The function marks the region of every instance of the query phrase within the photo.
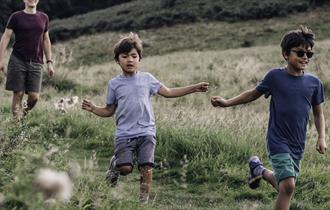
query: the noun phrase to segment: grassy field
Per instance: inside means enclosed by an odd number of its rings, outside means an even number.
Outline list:
[[[141,38],[151,45],[146,50],[147,55],[142,61],[142,69],[150,72],[163,83],[170,87],[181,86],[202,81],[210,82],[210,89],[208,93],[200,93],[176,99],[167,99],[157,96],[152,99],[157,125],[157,139],[156,164],[150,204],[145,206],[137,203],[139,180],[136,168],[133,174],[121,178],[117,188],[109,188],[104,181],[104,174],[113,151],[114,118],[101,119],[76,107],[64,115],[54,108],[54,104],[59,98],[73,95],[94,100],[99,105],[104,104],[106,84],[109,79],[120,73],[120,69],[113,61],[87,62],[91,55],[82,57],[96,48],[108,48],[120,34],[114,33],[86,37],[55,45],[57,68],[55,79],[50,80],[45,78],[41,100],[37,106],[20,125],[11,121],[10,106],[11,93],[0,91],[0,209],[31,209],[35,210],[52,209],[89,209],[101,210],[112,209],[160,209],[168,210],[177,209],[202,210],[206,209],[251,210],[272,209],[277,193],[264,182],[258,190],[252,190],[247,187],[248,167],[247,160],[252,155],[257,154],[264,160],[264,164],[269,167],[265,146],[265,137],[268,119],[268,100],[261,98],[251,104],[224,109],[213,108],[210,104],[210,96],[215,95],[230,97],[255,86],[270,68],[285,65],[281,56],[278,44],[280,37],[279,31],[270,36],[268,43],[262,35],[256,47],[240,48],[238,44],[245,39],[238,39],[233,49],[209,47],[203,39],[191,33],[196,41],[188,43],[181,49],[170,43],[181,44],[182,39],[167,41],[184,33],[172,28],[164,28],[157,30],[140,31]],[[308,131],[306,150],[291,209],[298,210],[330,209],[330,198],[329,155],[319,155],[315,149],[317,133],[311,116]],[[81,169],[80,176],[74,180],[74,191],[71,199],[68,203],[50,202],[45,203],[41,194],[34,189],[33,182],[37,169],[46,167],[62,171],[69,170],[72,165],[79,165]],[[330,41],[323,36],[323,40],[318,42],[315,48],[316,56],[310,64],[310,71],[320,77],[324,81],[326,100],[324,111],[326,117],[327,141],[329,137],[329,126],[330,64],[329,57]],[[256,24],[255,32],[266,21],[231,24],[227,23],[212,23],[182,26],[194,30],[198,28],[220,28],[228,30],[245,26],[249,28]],[[284,20],[268,20],[277,29],[283,30],[293,25],[295,17]],[[316,34],[328,34],[327,30],[319,26]],[[173,49],[161,51],[166,44]],[[164,37],[164,42],[158,42]]]

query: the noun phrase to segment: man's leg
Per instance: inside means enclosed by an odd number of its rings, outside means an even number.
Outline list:
[[[39,98],[39,93],[37,92],[28,92],[27,107],[25,107],[23,111],[24,115],[26,115],[36,104]]]
[[[23,112],[22,101],[24,94],[24,92],[22,91],[15,91],[13,92],[12,107],[11,105],[13,117],[16,121],[20,121],[22,117]]]

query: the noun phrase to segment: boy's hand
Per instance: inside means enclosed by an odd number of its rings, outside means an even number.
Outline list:
[[[327,146],[324,138],[319,138],[316,145],[316,149],[320,154],[324,154],[326,152],[327,148]]]
[[[221,97],[219,96],[212,96],[211,99],[211,104],[215,107],[219,107],[217,106],[222,107],[227,107],[227,101]]]
[[[209,83],[203,82],[196,84],[195,91],[196,92],[204,92],[208,91]]]
[[[85,111],[93,112],[93,111],[95,108],[95,106],[91,101],[84,99],[82,103],[82,109],[87,110]]]

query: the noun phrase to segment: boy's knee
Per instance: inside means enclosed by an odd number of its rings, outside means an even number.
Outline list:
[[[143,172],[147,173],[153,169],[151,166],[147,165],[142,165],[144,166],[139,166],[139,167],[140,172],[144,173]]]
[[[123,166],[119,167],[118,166],[118,170],[119,170],[121,175],[127,175],[131,173],[133,169],[132,166],[128,165]]]
[[[285,194],[289,195],[293,194],[293,193],[295,189],[295,182],[294,178],[288,178],[288,179],[281,181],[279,185],[279,192]]]

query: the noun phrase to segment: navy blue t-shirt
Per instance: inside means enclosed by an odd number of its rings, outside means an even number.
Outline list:
[[[270,70],[259,85],[257,85],[256,90],[264,94],[266,98],[271,95],[270,108],[270,113],[267,137],[267,147],[270,155],[282,153],[288,153],[295,159],[301,159],[304,151],[306,139],[306,127],[308,123],[309,116],[309,112],[312,107],[320,104],[324,101],[323,86],[320,80],[314,75],[307,73],[301,76],[293,76],[288,73],[286,68]]]

